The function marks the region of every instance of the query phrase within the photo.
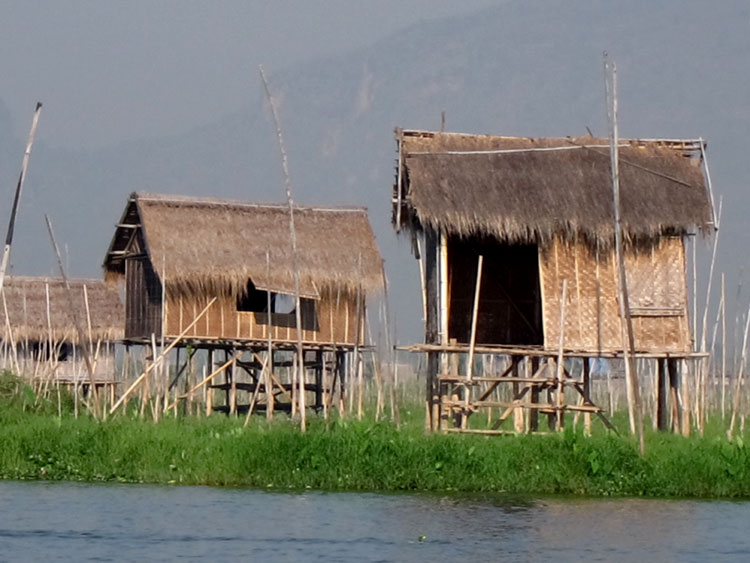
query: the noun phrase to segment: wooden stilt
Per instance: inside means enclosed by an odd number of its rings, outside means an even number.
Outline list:
[[[673,358],[667,358],[667,364],[669,379],[671,404],[672,404],[671,412],[672,426],[672,431],[676,433],[680,432],[681,426],[683,420],[682,413],[682,405],[680,395],[680,376],[678,368],[678,360]]]
[[[582,368],[582,383],[585,397],[591,399],[591,388],[590,369],[589,358],[582,358],[583,365]],[[591,413],[585,412],[583,416],[584,418],[584,435],[591,436]]]
[[[667,366],[669,360],[665,358],[657,360],[657,389],[656,424],[659,431],[666,431],[668,428],[668,410],[667,397],[668,393],[667,389],[670,378]]]
[[[529,432],[538,432],[538,422],[539,412],[536,408],[529,411]],[[530,400],[531,404],[538,404],[539,400],[540,386],[537,384],[532,384],[530,392]],[[532,357],[530,361],[532,374],[536,374],[539,369],[540,358],[536,357]]]
[[[518,407],[513,411],[514,427],[515,432],[520,434],[525,432],[524,408]],[[512,377],[518,378],[520,375],[519,367],[522,358],[518,356],[514,356],[511,358],[512,366]],[[517,395],[519,391],[519,382],[512,382],[512,388],[513,396]]]

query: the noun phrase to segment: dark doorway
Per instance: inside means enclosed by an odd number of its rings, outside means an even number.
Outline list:
[[[516,245],[504,244],[491,237],[474,237],[466,239],[453,237],[448,242],[449,282],[449,338],[464,344],[470,342],[472,314],[479,254],[484,257],[477,326],[477,344],[525,345],[543,345],[543,336],[538,255],[538,245],[520,244]]]

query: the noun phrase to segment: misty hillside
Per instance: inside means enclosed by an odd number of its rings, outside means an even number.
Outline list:
[[[439,129],[441,110],[447,111],[447,130],[527,136],[580,135],[589,127],[595,134],[606,135],[603,95],[602,51],[606,49],[618,64],[621,136],[637,137],[703,137],[709,140],[709,158],[715,191],[725,197],[723,252],[719,265],[732,281],[743,261],[737,261],[737,250],[750,241],[742,226],[750,207],[745,185],[750,169],[741,140],[750,127],[750,81],[745,68],[736,68],[737,53],[750,53],[750,10],[744,1],[732,0],[710,6],[696,0],[622,3],[556,0],[542,3],[513,1],[461,19],[427,21],[385,38],[367,49],[286,69],[266,69],[278,102],[297,203],[367,205],[395,292],[401,334],[417,337],[420,318],[417,266],[412,261],[406,241],[398,241],[390,226],[389,205],[395,155],[394,127]],[[71,272],[81,275],[99,275],[98,269],[128,193],[134,190],[232,197],[264,201],[283,199],[283,187],[276,139],[262,91],[248,92],[248,105],[240,111],[179,136],[141,140],[86,153],[58,150],[44,143],[43,116],[24,195],[13,258],[16,273],[52,273],[54,264],[43,221],[43,212],[50,212],[59,239],[69,245]],[[9,116],[0,102],[0,195],[9,202],[21,162],[24,139],[8,139]]]

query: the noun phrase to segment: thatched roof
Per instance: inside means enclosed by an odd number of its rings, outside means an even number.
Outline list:
[[[592,137],[568,138],[520,138],[397,130],[397,140],[401,140],[401,163],[404,204],[401,210],[401,226],[418,229],[428,227],[459,235],[490,234],[512,242],[533,242],[559,236],[570,238],[578,236],[608,244],[613,236],[613,202],[608,141]],[[656,141],[622,140],[619,145],[622,222],[625,233],[629,240],[648,239],[667,233],[681,233],[711,228],[713,218],[712,205],[701,166],[701,146],[699,141]],[[394,222],[397,215],[397,193],[394,199]]]
[[[38,341],[49,340],[51,332],[54,341],[78,342],[78,333],[71,313],[69,297],[61,278],[10,276],[4,279],[5,306],[0,298],[0,338],[9,338],[5,312],[6,305],[13,339],[17,344],[25,340]],[[88,302],[91,324],[91,338],[95,344],[97,340],[112,341],[122,338],[124,330],[124,309],[117,291],[107,286],[102,280],[84,279],[68,279],[77,316],[86,335],[89,335],[86,298]],[[47,310],[47,292],[49,292],[49,316]]]
[[[123,275],[125,255],[134,252],[132,241],[142,236],[143,251],[147,254],[157,275],[165,278],[168,295],[242,295],[250,279],[258,289],[293,294],[294,289],[288,206],[276,204],[255,204],[229,200],[133,193],[113,238],[104,265],[107,274]],[[328,289],[356,290],[360,282],[365,290],[379,288],[382,282],[382,260],[365,209],[338,207],[325,208],[296,206],[294,213],[301,295],[315,298]],[[270,268],[267,268],[266,252],[270,254]]]

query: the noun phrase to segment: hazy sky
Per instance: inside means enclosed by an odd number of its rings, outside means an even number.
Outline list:
[[[422,19],[450,16],[497,4],[502,0],[313,0],[135,1],[0,1],[0,67],[2,74],[0,97],[10,111],[16,136],[25,138],[36,100],[45,103],[39,134],[50,145],[69,148],[95,148],[118,141],[179,133],[235,110],[258,97],[258,64],[264,64],[267,72],[310,59],[358,48]]]

